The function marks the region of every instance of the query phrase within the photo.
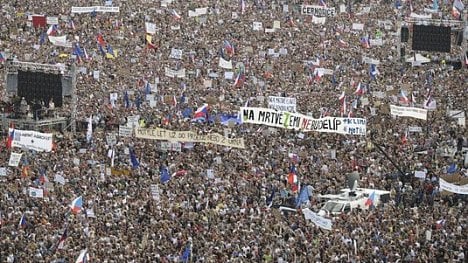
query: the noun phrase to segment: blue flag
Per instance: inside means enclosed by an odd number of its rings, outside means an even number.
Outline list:
[[[457,172],[457,165],[454,163],[453,163],[448,167],[447,168],[447,173],[451,174]]]
[[[240,115],[228,114],[221,114],[220,117],[220,123],[223,125],[228,125],[229,122],[232,122],[236,124],[241,124],[241,120],[239,116]]]
[[[40,45],[43,45],[45,43],[46,37],[46,33],[44,32],[42,32],[40,36]]]
[[[193,110],[190,108],[185,108],[182,113],[182,116],[185,118],[191,118],[193,115]]]
[[[168,170],[167,167],[163,167],[160,171],[160,179],[161,183],[165,183],[169,181],[171,179],[171,175],[170,175]]]
[[[182,254],[181,258],[182,262],[187,263],[185,262],[189,262],[191,254],[191,248],[190,244],[188,244]]]
[[[308,201],[309,201],[309,195],[308,188],[309,187],[306,186],[302,187],[300,193],[296,199],[296,208],[300,207],[302,204]]]
[[[135,149],[130,149],[130,157],[132,165],[132,168],[136,169],[137,168],[138,168],[140,164],[136,157],[134,150]]]
[[[128,93],[129,92],[125,91],[124,96],[125,108],[129,108],[130,107],[130,103]]]

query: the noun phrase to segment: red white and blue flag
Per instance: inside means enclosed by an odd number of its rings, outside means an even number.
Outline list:
[[[207,121],[208,117],[208,115],[209,105],[205,103],[206,104],[204,104],[198,108],[194,114],[192,121]]]
[[[70,208],[71,208],[72,213],[76,214],[80,212],[82,209],[83,204],[83,200],[82,196],[80,196],[78,197],[72,201]]]

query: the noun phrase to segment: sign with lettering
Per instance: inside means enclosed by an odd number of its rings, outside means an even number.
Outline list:
[[[318,17],[332,17],[336,16],[336,12],[335,8],[331,7],[318,6],[314,5],[302,5],[301,8],[301,13],[304,15],[312,15]]]
[[[114,7],[115,6],[90,6],[88,7],[72,7],[71,13],[91,13],[95,12],[108,13],[119,13],[120,9],[118,6]]]
[[[52,150],[53,134],[49,133],[42,133],[34,131],[25,130],[21,130],[9,128],[9,134],[13,134],[12,148],[13,147],[26,148],[31,150],[40,151],[44,151],[48,152]]]
[[[274,127],[299,130],[306,132],[311,131],[355,135],[366,135],[366,127],[367,123],[366,119],[360,118],[327,117],[316,119],[312,117],[297,113],[286,112],[263,108],[241,107],[240,111],[242,122],[245,123],[259,124]]]
[[[416,118],[418,119],[427,120],[427,109],[418,108],[412,107],[404,107],[392,105],[390,105],[390,114],[395,116],[410,117]]]
[[[213,144],[226,146],[234,148],[239,148],[244,149],[245,147],[243,138],[233,138],[235,139],[224,137],[223,135],[215,133],[199,134],[195,132],[189,131],[174,131],[157,128],[152,129],[144,128],[137,128],[135,134],[137,138],[149,139],[158,140],[178,142],[188,142],[209,143]]]
[[[296,112],[296,98],[287,97],[283,97],[269,96],[268,99],[268,108],[277,110],[282,111],[292,112]]]

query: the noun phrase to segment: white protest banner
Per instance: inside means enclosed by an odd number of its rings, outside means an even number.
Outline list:
[[[0,176],[6,176],[7,174],[7,168],[5,167],[0,167]]]
[[[16,167],[18,166],[22,156],[22,153],[17,153],[11,152],[9,162],[9,164],[7,165],[11,166]]]
[[[90,13],[94,12],[111,13],[119,13],[120,10],[118,6],[116,7],[98,6],[90,6],[88,7],[72,7],[71,13]]]
[[[172,151],[181,152],[182,147],[181,143],[177,142],[166,142],[162,141],[160,145],[160,150],[163,151]]]
[[[308,5],[301,5],[301,11],[303,15],[311,15],[319,17],[332,17],[336,16],[336,12],[335,8],[330,8],[322,6]]]
[[[128,116],[127,119],[127,127],[131,128],[138,127],[139,125],[139,123],[140,115],[131,115],[133,116]]]
[[[243,123],[248,123],[257,124],[280,128],[300,130],[306,132],[311,131],[333,133],[353,135],[359,135],[366,136],[366,126],[367,122],[366,119],[360,118],[327,117],[316,119],[312,117],[297,113],[284,112],[266,108],[240,107],[240,115]]]
[[[51,25],[57,25],[59,24],[58,17],[46,17],[46,24]]]
[[[414,174],[415,177],[421,179],[425,179],[426,177],[426,171],[415,171]]]
[[[316,73],[320,75],[333,75],[334,71],[332,69],[320,68],[315,68],[314,73]]]
[[[414,13],[411,13],[410,16],[411,18],[422,19],[432,19],[432,14],[422,15]]]
[[[447,113],[447,117],[454,118],[464,118],[465,116],[465,112],[462,110],[448,110]]]
[[[269,96],[268,99],[268,108],[273,109],[280,111],[292,112],[296,112],[296,98],[288,97],[283,97]]]
[[[427,120],[427,110],[425,109],[410,107],[404,107],[392,105],[390,105],[390,114],[395,116],[410,117],[416,118],[418,119]]]
[[[43,193],[43,189],[31,187],[29,187],[28,192],[29,192],[29,196],[37,198],[43,198],[44,194]]]
[[[377,66],[380,65],[380,60],[376,59],[374,59],[367,57],[363,56],[362,58],[362,62],[366,63],[367,64],[373,64]]]
[[[221,56],[219,59],[219,67],[226,69],[231,69],[233,68],[232,63],[232,61],[228,61],[224,60]]]
[[[145,22],[145,25],[146,33],[151,34],[155,34],[156,32],[156,24],[148,22]]]
[[[253,30],[255,31],[259,31],[263,28],[262,23],[263,22],[253,22]]]
[[[142,128],[137,128],[136,131],[136,137],[138,138],[158,140],[168,141],[187,142],[209,143],[219,145],[228,146],[228,147],[244,149],[245,147],[243,138],[239,138],[233,139],[224,137],[220,134],[215,133],[199,134],[195,132],[189,131],[174,131],[157,128],[152,129]]]
[[[175,70],[171,69],[166,67],[165,70],[165,76],[173,78],[185,78],[185,69]]]
[[[317,24],[319,24],[324,25],[326,22],[326,17],[324,17],[312,16],[312,23]]]
[[[328,230],[332,230],[332,221],[329,219],[323,217],[312,211],[308,208],[306,208],[302,210],[302,211],[304,215],[305,219],[311,220],[312,223],[321,228]]]
[[[194,11],[190,10],[188,12],[188,16],[191,17],[196,17],[200,16],[205,15],[208,13],[208,7],[203,7],[205,8],[196,8]]]
[[[64,177],[60,174],[55,174],[54,181],[55,182],[56,182],[62,185],[65,185],[65,181],[66,182]]]
[[[172,47],[171,52],[169,57],[174,59],[178,59],[178,60],[182,59],[183,51],[180,49],[173,48]]]
[[[150,191],[152,196],[154,200],[159,201],[160,199],[160,190],[158,186],[159,185],[153,184],[151,185],[150,186]]]
[[[52,150],[53,138],[53,134],[49,133],[42,133],[34,131],[25,130],[21,130],[9,128],[9,134],[13,133],[13,138],[12,147],[17,147],[21,148],[23,147],[31,150],[40,151],[44,151],[48,152]]]
[[[410,126],[409,128],[408,126],[408,131],[411,132],[422,132],[422,127],[416,126]]]
[[[382,46],[383,44],[383,40],[381,39],[369,39],[369,42],[370,46]]]
[[[468,184],[460,186],[450,183],[441,178],[439,178],[439,181],[440,189],[443,190],[454,193],[458,194],[462,194],[464,195],[468,194]]]
[[[124,126],[126,125],[120,125],[119,128],[119,134],[117,134],[121,137],[130,137],[132,135],[132,131],[133,131],[132,127]]]
[[[63,36],[48,36],[49,41],[54,45],[56,46],[60,46],[70,48],[72,47],[72,43],[68,41],[67,40],[65,35]]]
[[[357,30],[362,31],[364,28],[364,24],[360,23],[353,23],[352,26],[352,30]]]

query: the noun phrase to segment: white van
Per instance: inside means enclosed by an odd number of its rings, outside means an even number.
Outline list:
[[[340,195],[319,195],[318,197],[323,200],[327,200],[324,204],[319,212],[319,215],[324,216],[332,216],[337,215],[343,213],[348,213],[353,210],[359,208],[363,210],[369,209],[370,206],[365,204],[373,192],[374,194],[373,206],[377,206],[381,203],[385,203],[389,201],[390,197],[390,192],[388,191],[373,189],[357,188],[354,192],[349,189],[342,189]]]

